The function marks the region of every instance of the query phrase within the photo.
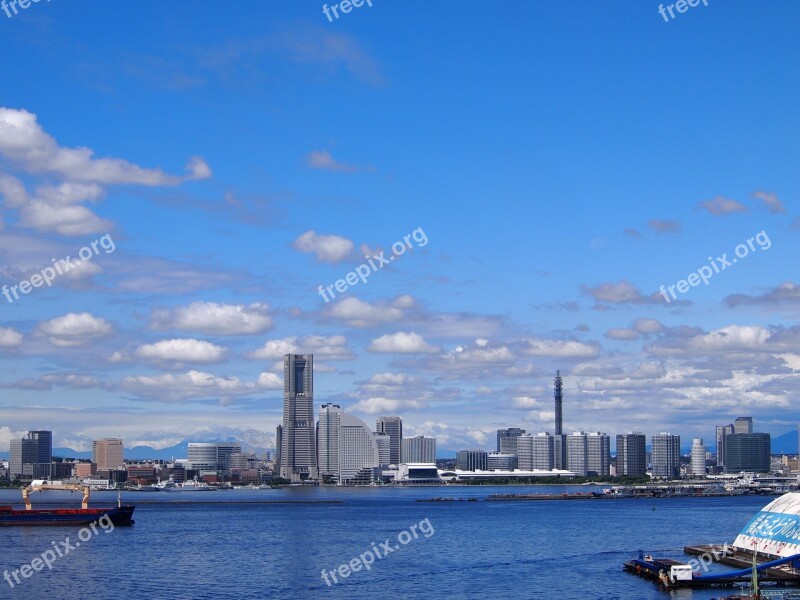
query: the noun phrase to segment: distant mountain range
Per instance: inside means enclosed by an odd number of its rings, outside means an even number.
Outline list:
[[[129,449],[125,448],[125,458],[131,460],[141,460],[145,459],[168,460],[186,458],[188,454],[188,440],[176,445],[158,450],[148,446],[139,446]],[[793,430],[776,437],[772,436],[771,447],[773,454],[798,454],[798,440],[797,431]],[[91,452],[78,452],[69,448],[54,448],[53,455],[58,457],[91,459]],[[457,450],[439,449],[436,454],[438,459],[455,458]],[[682,455],[689,454],[691,447],[691,443],[681,448]],[[706,448],[712,453],[716,451],[716,445],[706,443]],[[8,452],[0,452],[0,459],[9,460]]]

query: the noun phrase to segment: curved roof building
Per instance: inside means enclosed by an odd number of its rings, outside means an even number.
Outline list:
[[[789,557],[800,553],[800,493],[787,493],[767,505],[759,512],[753,518],[742,530],[734,542],[735,547],[748,550],[756,549],[759,553],[764,553],[777,557]]]

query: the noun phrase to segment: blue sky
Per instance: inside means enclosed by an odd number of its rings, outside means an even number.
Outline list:
[[[494,447],[494,429],[510,426],[552,431],[552,377],[558,368],[565,377],[567,430],[675,432],[713,442],[713,426],[753,414],[757,429],[779,434],[796,427],[800,354],[796,260],[800,243],[797,172],[800,126],[796,2],[708,1],[665,23],[655,3],[436,2],[415,4],[375,0],[330,23],[317,2],[138,4],[56,0],[32,5],[10,18],[0,11],[0,38],[5,74],[0,91],[0,279],[9,288],[107,235],[115,247],[11,302],[0,295],[0,451],[28,428],[54,429],[56,445],[85,450],[93,437],[122,436],[129,445],[170,446],[182,440],[224,439],[250,427],[272,432],[281,419],[281,355],[289,350],[316,354],[316,404],[334,401],[371,423],[382,414],[401,414],[409,434],[437,435],[440,448]],[[426,241],[328,303],[316,292],[415,231]],[[739,261],[668,304],[658,292],[761,233]]]

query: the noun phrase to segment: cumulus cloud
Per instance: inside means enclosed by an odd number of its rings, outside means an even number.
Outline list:
[[[522,353],[527,356],[567,358],[591,358],[596,357],[599,353],[599,346],[596,344],[589,344],[574,340],[552,340],[534,339],[524,339]]]
[[[365,328],[387,323],[400,321],[406,315],[404,307],[405,300],[398,300],[387,303],[379,302],[374,304],[370,304],[355,297],[351,296],[325,306],[323,314],[334,319],[343,321],[352,327]]]
[[[795,306],[800,305],[800,286],[791,281],[786,281],[775,288],[758,295],[733,294],[725,298],[727,305],[731,307],[744,306],[779,306],[784,305]]]
[[[301,338],[293,336],[281,339],[269,340],[261,347],[246,354],[247,358],[258,360],[282,360],[286,354],[315,354],[315,359],[332,360],[351,360],[356,357],[348,347],[346,337],[342,335],[327,336],[319,336],[314,335]]]
[[[584,285],[581,286],[583,293],[592,296],[596,301],[612,304],[622,304],[626,303],[639,304],[659,304],[663,303],[663,298],[656,292],[649,296],[645,296],[636,286],[625,279],[619,282],[607,282],[591,287]]]
[[[138,358],[161,361],[200,363],[212,363],[219,362],[225,358],[227,350],[224,348],[203,340],[189,338],[185,339],[174,339],[164,340],[151,344],[143,345],[136,349],[135,354]]]
[[[748,210],[746,206],[735,200],[730,199],[720,196],[718,196],[711,200],[701,201],[698,205],[698,207],[703,209],[715,216],[722,216],[737,213],[744,213]]]
[[[239,304],[235,305],[210,302],[195,302],[187,306],[170,309],[159,309],[152,312],[151,319],[151,326],[157,329],[169,329],[203,333],[209,335],[249,335],[262,333],[272,328],[273,321],[267,304],[258,303],[247,305]]]
[[[422,336],[414,332],[399,332],[392,334],[387,334],[373,340],[369,346],[367,351],[378,353],[421,354],[437,353],[441,351],[441,348],[432,346],[427,343]]]
[[[305,253],[313,253],[319,262],[338,263],[343,261],[353,254],[354,246],[353,242],[343,237],[334,235],[319,235],[313,230],[309,230],[301,235],[294,241],[293,246],[296,250]]]
[[[39,332],[49,337],[49,344],[60,347],[71,347],[84,345],[98,338],[108,335],[113,331],[113,326],[103,319],[85,312],[83,313],[71,313],[40,323],[38,327]]]
[[[119,390],[141,397],[166,402],[178,402],[190,400],[202,400],[217,399],[224,404],[234,398],[257,393],[267,390],[278,390],[283,388],[282,380],[274,374],[263,372],[255,383],[245,382],[236,377],[219,377],[209,373],[195,370],[191,370],[182,374],[165,374],[154,376],[135,376],[127,377],[117,386]]]
[[[605,337],[609,339],[630,341],[639,339],[640,335],[639,332],[629,328],[611,328],[605,333]]]
[[[775,194],[762,191],[756,191],[750,197],[760,201],[765,206],[769,212],[774,214],[785,213],[786,210],[781,200]]]
[[[23,335],[13,329],[0,327],[0,348],[15,348],[21,346],[23,339]]]
[[[373,415],[378,414],[397,413],[401,411],[409,411],[418,410],[427,407],[427,403],[416,400],[402,400],[379,397],[375,397],[362,400],[350,406],[349,410]]]

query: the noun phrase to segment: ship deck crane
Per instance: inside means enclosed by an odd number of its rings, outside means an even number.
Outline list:
[[[22,489],[22,494],[25,505],[25,510],[31,510],[32,508],[30,497],[31,493],[49,490],[61,490],[81,492],[83,495],[81,509],[88,509],[88,505],[90,498],[90,488],[86,485],[74,483],[50,482],[46,480],[34,480],[30,485]]]

